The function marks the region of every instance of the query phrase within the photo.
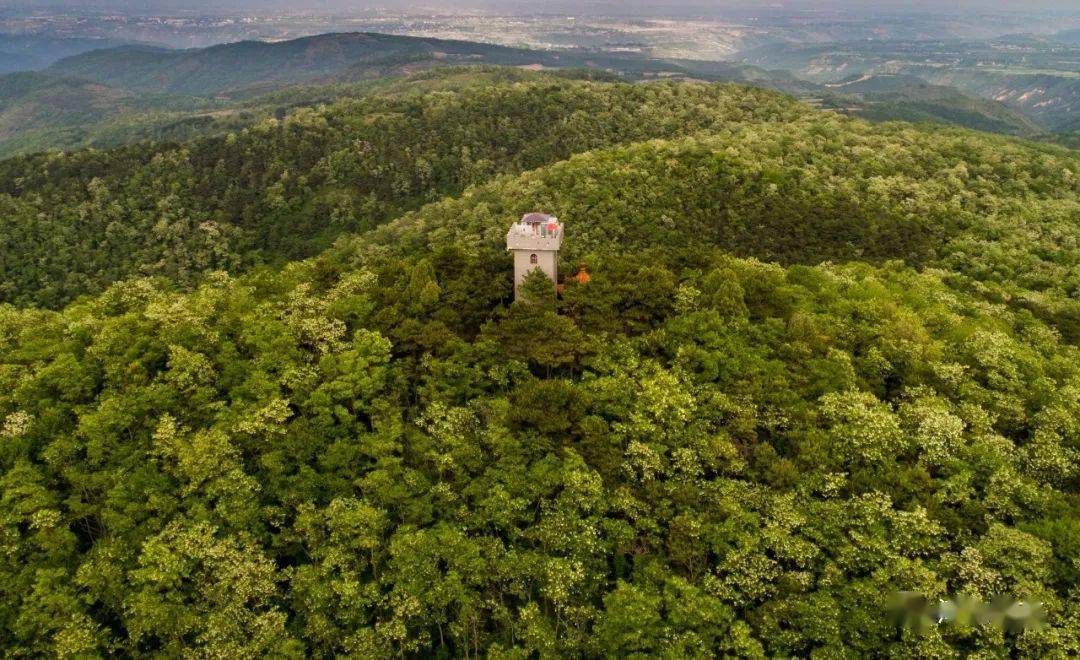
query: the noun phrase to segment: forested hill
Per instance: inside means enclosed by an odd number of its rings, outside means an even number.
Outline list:
[[[518,172],[557,161],[579,152],[618,143],[684,135],[741,122],[765,123],[789,120],[807,111],[788,98],[744,87],[662,84],[641,86],[592,83],[541,76],[491,87],[479,83],[496,81],[504,74],[492,72],[461,79],[454,75],[434,77],[426,95],[404,94],[343,101],[322,109],[298,111],[283,121],[270,120],[235,134],[183,144],[150,144],[103,152],[49,153],[0,162],[0,217],[5,229],[0,239],[0,299],[25,304],[58,305],[132,274],[164,275],[181,284],[192,283],[205,269],[243,269],[258,263],[312,255],[341,233],[365,229],[500,173]]]
[[[577,220],[573,240],[564,251],[568,261],[614,253],[679,250],[708,245],[733,254],[787,264],[899,260],[911,266],[947,269],[955,283],[997,302],[1026,309],[1048,321],[1071,342],[1080,341],[1080,183],[1075,179],[1080,157],[1065,151],[1047,152],[1016,142],[947,130],[918,130],[902,124],[876,126],[824,113],[808,113],[791,121],[733,123],[712,134],[669,141],[654,141],[593,152],[517,177],[506,177],[402,217],[373,232],[342,240],[332,254],[432,252],[448,242],[498,250],[505,236],[504,218],[519,216],[529,208],[554,208]]]
[[[782,72],[770,72],[755,66],[728,62],[658,59],[637,53],[597,51],[582,49],[554,50],[520,49],[485,43],[373,33],[336,33],[277,42],[238,42],[200,49],[174,50],[141,46],[125,46],[79,54],[55,63],[45,71],[51,75],[89,80],[140,93],[163,93],[202,96],[243,94],[246,89],[302,82],[353,81],[373,77],[389,69],[414,70],[450,65],[477,64],[547,68],[583,67],[603,71],[612,71],[634,79],[659,76],[690,76],[705,80],[742,81],[793,92],[815,87]]]
[[[541,79],[342,103],[218,139],[21,159],[0,164],[5,294],[29,307],[0,306],[0,643],[12,656],[413,657],[1067,657],[1080,651],[1080,312],[1080,185],[1076,152],[959,130],[870,125],[749,88],[678,83],[633,85]],[[888,608],[896,591],[1041,602],[1046,626],[1018,632],[970,623],[901,627]],[[554,212],[567,224],[564,263],[592,274],[555,297],[551,281],[531,275],[515,303],[505,227],[527,209]],[[308,260],[244,269],[330,244]]]
[[[478,43],[377,34],[349,33],[321,35],[283,42],[244,42],[184,51],[138,46],[104,49],[69,58],[44,71],[0,76],[0,108],[11,106],[0,118],[0,157],[46,150],[120,146],[147,139],[187,139],[244,128],[259,118],[274,116],[290,108],[363,95],[398,82],[425,75],[454,77],[462,67],[477,70],[502,65],[501,80],[509,80],[515,67],[544,69],[556,75],[618,80],[681,76],[710,81],[736,81],[797,94],[818,88],[787,75],[746,65],[721,62],[657,60],[639,54],[584,51],[533,51]]]
[[[995,100],[980,98],[951,87],[930,84],[915,76],[895,75],[862,75],[837,83],[823,85],[829,93],[823,101],[823,105],[840,109],[851,114],[876,121],[899,121],[932,122],[962,126],[979,130],[1007,134],[1033,136],[1043,132],[1042,128],[1030,117]]]
[[[584,49],[529,50],[472,42],[371,33],[337,33],[277,42],[240,42],[198,49],[176,50],[134,45],[79,52],[40,72],[19,74],[9,79],[0,78],[0,106],[13,105],[0,119],[0,157],[50,149],[107,148],[149,139],[187,139],[240,128],[294,106],[367,94],[374,87],[429,71],[449,68],[507,66],[565,72],[587,70],[592,77],[642,81],[661,79],[740,82],[809,99],[817,104],[876,120],[900,120],[943,123],[1009,134],[1035,135],[1045,130],[1030,118],[993,100],[976,98],[949,87],[925,84],[904,76],[871,76],[830,86],[801,80],[788,73],[741,63],[658,58],[641,53]],[[1058,128],[1065,133],[1070,129],[1066,121]]]
[[[0,150],[9,151],[21,145],[54,136],[80,132],[83,127],[120,114],[168,107],[177,111],[195,106],[192,100],[161,97],[141,97],[128,91],[84,80],[56,77],[36,72],[20,72],[0,76]]]
[[[1029,303],[1062,316],[1063,330],[1075,336],[1071,298],[1077,290],[1071,242],[1075,237],[1077,154],[964,132],[896,126],[880,128],[814,111],[778,95],[745,87],[671,83],[632,86],[516,74],[500,85],[501,71],[414,79],[424,94],[379,95],[296,112],[283,121],[269,120],[239,133],[182,144],[141,145],[112,151],[45,154],[0,162],[0,199],[5,225],[0,296],[16,303],[56,306],[133,274],[161,275],[180,285],[192,284],[206,269],[240,270],[315,254],[339,235],[371,229],[403,213],[502,174],[512,174],[554,163],[580,152],[644,140],[706,134],[711,137],[688,143],[644,144],[629,151],[605,152],[494,186],[494,204],[526,199],[524,206],[504,209],[509,216],[572,194],[582,185],[594,197],[560,202],[570,212],[592,218],[580,238],[605,228],[598,241],[624,237],[635,245],[684,244],[706,238],[739,253],[787,263],[898,258],[920,266],[947,263],[955,269],[1062,293]],[[555,178],[532,197],[501,190],[540,178]],[[654,220],[679,216],[680,220],[658,237]],[[987,256],[1007,242],[1022,250]],[[491,216],[495,242],[505,217]],[[559,172],[576,167],[578,174],[563,182]],[[648,222],[623,224],[622,218],[641,215]],[[640,180],[662,181],[662,186],[641,186]],[[585,252],[586,241],[569,249]]]
[[[105,113],[114,111],[132,100],[133,94],[100,85],[76,80],[55,78],[32,72],[0,75],[0,141],[5,141],[17,136],[20,132],[45,126],[60,128],[70,125],[98,120]]]
[[[91,80],[139,92],[165,92],[197,96],[205,96],[268,82],[291,83],[328,77],[365,64],[384,64],[392,61],[405,62],[421,58],[496,64],[565,66],[558,53],[549,53],[471,42],[368,33],[341,33],[320,35],[275,43],[248,41],[190,50],[175,50],[138,46],[127,46],[84,53],[57,62],[48,69],[48,73]]]

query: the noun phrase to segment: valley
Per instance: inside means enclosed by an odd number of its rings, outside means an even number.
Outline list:
[[[1049,130],[1069,129],[1080,106],[1080,48],[1065,35],[1060,38],[1021,36],[984,42],[848,42],[840,44],[784,45],[767,46],[742,53],[742,61],[759,66],[788,70],[805,79],[826,83],[835,83],[867,75],[903,75],[915,77],[932,84],[951,87],[966,93],[1000,103],[1024,113]]]

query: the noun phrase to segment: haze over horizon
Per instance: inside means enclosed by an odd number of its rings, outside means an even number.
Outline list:
[[[1001,13],[1040,11],[1057,13],[1080,14],[1078,3],[1062,0],[966,0],[945,4],[928,0],[878,0],[868,3],[851,0],[781,0],[764,4],[742,0],[678,0],[671,2],[646,2],[642,0],[585,0],[578,2],[559,0],[538,4],[524,0],[379,0],[375,2],[352,0],[304,0],[298,3],[286,0],[54,0],[43,2],[28,2],[24,0],[0,0],[0,11],[122,11],[143,14],[178,12],[221,13],[244,12],[274,13],[281,12],[363,12],[387,10],[489,11],[499,13],[524,14],[565,13],[581,15],[609,14],[650,16],[679,15],[718,16],[726,13],[819,12],[843,11],[863,14],[876,11],[899,13],[926,13],[946,16],[975,11]]]

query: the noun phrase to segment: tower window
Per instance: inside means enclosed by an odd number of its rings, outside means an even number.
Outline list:
[[[538,263],[538,258],[536,254],[531,254],[530,257],[530,265],[534,265]]]

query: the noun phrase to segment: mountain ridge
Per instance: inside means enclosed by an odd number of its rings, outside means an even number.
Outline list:
[[[298,105],[333,99],[331,93],[354,97],[364,91],[346,87],[387,78],[405,78],[423,71],[460,66],[506,66],[552,71],[581,68],[632,81],[689,80],[741,82],[794,95],[830,108],[875,120],[900,120],[947,123],[1010,134],[1035,136],[1041,129],[1024,116],[997,103],[940,88],[932,97],[913,86],[895,89],[887,98],[871,98],[867,92],[854,101],[823,85],[802,80],[790,74],[743,63],[656,59],[644,55],[580,50],[537,51],[470,42],[367,33],[335,33],[270,43],[247,41],[202,48],[173,50],[142,44],[95,50],[64,59],[41,73],[63,80],[82,80],[109,88],[96,90],[103,96],[133,93],[141,98],[115,104],[112,112],[88,113],[80,123],[72,112],[41,107],[38,116],[58,118],[52,125],[29,112],[11,115],[8,124],[9,139],[0,141],[0,156],[51,148],[109,147],[144,139],[181,139],[198,135],[199,131],[224,132]],[[271,98],[291,99],[279,107],[270,107]],[[94,98],[83,90],[82,98],[92,107]]]
[[[851,114],[872,120],[898,120],[918,122],[933,122],[963,126],[977,130],[1030,137],[1038,135],[1045,130],[1029,116],[1000,102],[965,93],[953,87],[932,84],[917,76],[908,74],[862,74],[834,83],[827,83],[823,86],[841,98],[828,101],[831,105]],[[852,106],[852,101],[866,102],[862,107],[857,103]]]
[[[559,61],[562,55],[463,41],[354,32],[350,33],[331,33],[278,42],[245,41],[189,50],[137,49],[114,49],[79,55],[59,61],[49,69],[54,72],[75,75],[138,91],[162,91],[193,95],[215,94],[257,83],[275,82],[290,83],[329,77],[372,56],[380,59],[405,54],[455,55],[478,59],[497,58],[504,64],[551,64]],[[141,59],[133,62],[123,61],[122,55],[139,54]],[[223,65],[228,71],[214,69]]]

